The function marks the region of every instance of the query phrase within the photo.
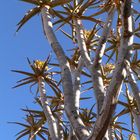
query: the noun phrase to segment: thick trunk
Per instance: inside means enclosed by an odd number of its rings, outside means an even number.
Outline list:
[[[45,34],[48,40],[51,45],[52,48],[56,55],[60,65],[61,71],[62,82],[64,93],[64,106],[67,116],[71,123],[77,136],[80,140],[85,140],[89,135],[88,131],[87,130],[79,116],[78,111],[75,105],[75,101],[74,100],[75,96],[73,93],[73,87],[71,73],[70,67],[65,55],[65,54],[56,37],[53,31],[52,26],[51,20],[49,12],[49,7],[47,6],[45,6],[41,11],[43,23],[43,26]]]

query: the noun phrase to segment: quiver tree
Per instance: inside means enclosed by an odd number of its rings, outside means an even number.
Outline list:
[[[103,1],[89,0],[85,1],[81,0],[53,0],[55,1],[47,0],[21,0],[23,1],[35,5],[36,7],[29,11],[19,23],[17,31],[32,17],[37,14],[40,13],[42,20],[42,25],[45,36],[57,58],[57,62],[51,62],[50,60],[43,63],[35,61],[32,65],[30,61],[28,61],[34,73],[30,73],[21,71],[14,70],[14,71],[25,75],[29,77],[17,82],[19,83],[16,87],[31,83],[38,84],[39,93],[39,98],[42,109],[48,129],[48,139],[55,140],[62,140],[66,139],[73,140],[98,140],[107,139],[109,140],[120,139],[124,140],[125,130],[130,134],[129,139],[135,138],[135,130],[133,126],[134,122],[137,124],[138,132],[140,133],[139,119],[140,103],[139,87],[137,83],[139,79],[139,57],[138,53],[140,44],[133,41],[135,36],[137,41],[140,36],[140,27],[138,26],[140,13],[136,10],[134,5],[131,0],[101,0]],[[95,105],[90,108],[85,108],[80,106],[80,101],[82,92],[88,92],[91,88],[94,94],[92,101]],[[59,42],[52,25],[57,26],[56,30],[60,31],[72,42],[70,56],[61,42]],[[124,117],[129,112],[131,120],[131,125],[130,129],[124,127],[124,124],[117,120]],[[55,95],[51,96],[45,92],[45,84],[48,84],[51,88]],[[37,111],[30,110],[26,110],[27,113],[32,113],[35,118]],[[124,95],[127,97],[127,103],[121,100]],[[135,102],[134,107],[130,101],[130,95]],[[33,133],[31,139],[37,135],[42,129],[36,132],[38,133]],[[51,66],[55,67],[49,72],[48,70]],[[122,109],[121,111],[117,108],[117,104]],[[81,80],[83,76],[85,80]],[[133,93],[129,95],[129,91]],[[64,120],[64,116],[68,117]],[[85,24],[90,24],[89,27]],[[90,27],[92,29],[85,29]],[[126,88],[123,86],[127,84]],[[57,76],[55,77],[54,72]],[[85,99],[90,99],[86,97]]]

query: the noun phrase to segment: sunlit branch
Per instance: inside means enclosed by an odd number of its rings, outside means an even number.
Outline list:
[[[92,65],[90,57],[88,53],[87,47],[85,42],[85,38],[82,24],[81,20],[77,18],[75,18],[74,21],[74,27],[76,31],[76,35],[78,43],[78,46],[80,50],[80,54],[83,59],[85,65],[90,71],[91,63]]]
[[[59,140],[64,140],[64,136],[63,123],[63,116],[64,106],[62,102],[60,102],[58,106],[57,117],[57,124],[58,128],[59,132],[58,130]]]
[[[137,113],[136,109],[133,109],[132,112],[133,118],[134,116],[135,124],[136,124],[139,136],[140,138],[140,124],[139,126],[140,122],[140,117],[139,113]]]
[[[80,58],[77,68],[72,67],[74,68],[70,68],[72,69],[73,81],[73,90],[75,97],[74,95],[75,99],[75,105],[77,108],[77,110],[79,110],[80,100],[80,93],[81,95],[80,90],[81,86],[80,81],[80,76],[82,68],[84,64],[84,61],[83,63],[82,58]]]
[[[136,100],[139,112],[140,112],[140,91],[136,81],[133,73],[130,67],[131,66],[127,66],[127,73],[128,81],[130,84],[132,91],[133,94]]]
[[[49,6],[45,6],[41,11],[42,16],[43,28],[46,36],[48,40],[51,45],[52,48],[58,59],[60,65],[61,71],[62,82],[64,93],[64,106],[67,116],[68,117],[70,121],[73,126],[75,132],[77,136],[78,137],[82,140],[86,139],[87,138],[89,134],[78,114],[77,109],[75,105],[74,99],[73,88],[72,80],[70,67],[65,55],[65,54],[54,33],[52,27],[51,18],[49,12]]]
[[[132,115],[134,118],[135,124],[136,124],[139,136],[140,138],[140,124],[139,126],[140,122],[140,115],[138,110],[136,106],[131,105],[131,111]],[[127,86],[126,90],[128,98],[131,98],[132,101],[134,101],[134,96],[133,98],[131,94],[130,96],[130,93],[128,89],[128,88]],[[127,70],[128,70],[128,69],[127,68]]]
[[[107,90],[106,97],[105,97],[103,105],[98,118],[97,117],[97,121],[95,123],[93,131],[91,138],[93,140],[102,139],[105,134],[108,127],[110,123],[111,119],[112,116],[116,108],[117,101],[122,87],[123,82],[124,78],[125,80],[126,74],[125,68],[127,64],[125,63],[129,63],[129,59],[128,56],[130,53],[130,48],[132,47],[133,41],[133,35],[132,33],[133,31],[131,9],[131,0],[127,0],[123,3],[124,5],[122,8],[122,19],[123,25],[122,29],[123,29],[121,44],[119,51],[118,59],[116,65],[111,82]]]
[[[44,113],[48,123],[49,130],[50,136],[52,140],[59,140],[58,135],[58,131],[56,119],[54,117],[47,101],[46,96],[45,83],[44,78],[40,76],[38,79],[39,90],[40,94],[40,98]]]
[[[106,42],[111,30],[111,26],[112,24],[115,11],[116,10],[115,7],[112,7],[109,12],[108,15],[107,22],[106,20],[105,24],[103,28],[103,31],[101,36],[99,42],[96,52],[94,59],[94,67],[97,67],[101,64],[103,57],[106,45]]]
[[[107,21],[105,23],[101,37],[99,41],[99,44],[96,51],[93,65],[93,72],[92,76],[94,91],[95,89],[95,94],[97,101],[97,105],[98,109],[97,107],[98,115],[102,107],[105,94],[104,86],[103,84],[103,80],[101,74],[101,69],[100,71],[101,67],[101,62],[103,58],[104,53],[106,45],[107,38],[110,32],[112,23],[113,22],[113,18],[115,10],[114,6],[109,12],[108,15]]]

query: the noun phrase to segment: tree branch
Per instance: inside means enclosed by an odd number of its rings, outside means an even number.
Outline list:
[[[116,108],[117,101],[122,87],[123,81],[125,79],[126,75],[125,66],[126,68],[126,63],[129,63],[130,52],[130,48],[132,47],[133,42],[133,38],[132,33],[133,31],[131,11],[131,0],[127,0],[124,2],[123,13],[122,19],[123,17],[123,32],[122,36],[121,45],[119,52],[118,59],[116,65],[115,71],[114,71],[112,79],[110,84],[107,90],[106,99],[105,97],[104,102],[98,118],[95,123],[95,124],[91,138],[93,140],[101,140],[104,136],[109,125],[111,120],[111,118]],[[128,32],[129,34],[129,35],[127,34]],[[129,54],[129,58],[128,56]]]
[[[90,69],[92,63],[91,62],[90,56],[89,56],[87,48],[85,41],[84,33],[81,21],[80,19],[74,19],[74,27],[76,31],[77,38],[78,44],[78,48],[79,46],[81,56],[83,59],[85,65],[90,71],[91,67]]]
[[[131,66],[127,66],[127,73],[128,81],[130,84],[132,91],[133,94],[136,100],[139,112],[140,112],[140,91],[134,76],[132,71],[130,67]]]
[[[59,132],[58,130],[59,140],[64,140],[64,136],[63,123],[62,124],[63,120],[63,116],[64,106],[62,102],[60,102],[58,106],[58,110],[60,111],[57,111],[57,124],[58,128]]]
[[[80,99],[80,93],[81,95],[80,90],[80,86],[81,88],[80,81],[80,76],[82,68],[84,64],[82,60],[82,58],[80,58],[77,68],[72,67],[71,70],[72,68],[72,73],[73,79],[72,77],[73,81],[73,90],[75,97],[75,105],[77,108],[78,111],[79,109],[80,101],[79,103]]]
[[[137,128],[139,136],[140,138],[140,124],[139,126],[140,122],[140,113],[138,111],[137,107],[134,105],[130,105],[131,107],[131,113],[134,118],[136,126],[137,126]],[[127,95],[130,100],[131,98],[131,101],[134,101],[134,97],[131,96],[129,90],[128,89],[128,85],[126,88]]]
[[[110,9],[110,10],[108,14],[108,17],[106,22],[105,23],[104,28],[103,26],[103,31],[100,39],[99,42],[96,52],[96,54],[94,58],[94,62],[93,67],[98,67],[101,63],[104,53],[106,45],[106,43],[108,36],[109,36],[112,24],[115,11],[116,10],[114,6]]]
[[[47,38],[49,42],[50,43],[53,50],[56,55],[60,65],[61,70],[62,82],[64,93],[64,106],[67,116],[71,123],[73,127],[77,137],[82,140],[85,140],[89,135],[89,134],[82,121],[79,116],[78,111],[75,105],[74,99],[73,88],[72,81],[71,72],[69,64],[67,60],[64,52],[55,35],[53,31],[52,26],[51,20],[49,12],[49,6],[45,6],[41,11],[43,24],[44,31]]]
[[[101,63],[104,53],[106,45],[107,38],[110,32],[112,23],[113,22],[113,18],[115,10],[114,6],[113,8],[111,8],[108,14],[108,17],[106,22],[103,28],[102,36],[101,37],[99,41],[99,44],[95,54],[96,54],[94,60],[94,62],[92,68],[92,75],[93,87],[94,89],[97,102],[97,109],[98,113],[97,113],[98,115],[102,107],[105,94],[104,86],[103,84],[103,80],[101,74]]]
[[[58,135],[58,131],[56,119],[54,117],[48,103],[46,99],[46,95],[45,84],[44,78],[40,76],[38,79],[38,82],[40,94],[40,98],[44,113],[48,123],[48,127],[51,139],[54,140],[59,140]]]

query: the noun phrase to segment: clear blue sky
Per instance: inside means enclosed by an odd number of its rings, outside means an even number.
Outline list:
[[[2,2],[1,0],[0,17],[1,17],[0,24],[0,80],[0,100],[1,98],[0,105],[0,140],[14,140],[16,139],[15,134],[20,131],[20,127],[16,125],[6,123],[8,122],[17,121],[21,122],[23,119],[24,113],[19,109],[27,107],[26,106],[26,105],[29,107],[34,108],[33,103],[32,105],[33,99],[33,95],[29,93],[29,89],[28,86],[23,87],[15,89],[11,89],[15,85],[16,81],[20,79],[20,75],[11,72],[12,69],[27,70],[28,72],[27,65],[28,65],[26,59],[28,56],[31,60],[36,59],[41,59],[45,60],[45,59],[50,51],[50,48],[43,34],[41,23],[40,16],[36,16],[21,29],[18,34],[15,35],[16,27],[16,25],[20,20],[27,10],[31,8],[31,6],[25,3],[21,2],[17,0],[9,0],[8,2],[3,0]],[[23,138],[23,140],[26,140],[26,138]],[[62,39],[60,36],[60,40]]]
[[[1,1],[0,16],[1,17],[0,24],[0,33],[1,31],[0,38],[0,82],[0,140],[14,140],[16,139],[15,135],[20,129],[19,130],[20,127],[16,125],[6,123],[8,122],[15,121],[22,121],[24,113],[20,110],[20,108],[24,108],[27,104],[30,108],[31,107],[33,100],[33,95],[30,94],[27,86],[22,88],[12,89],[12,86],[14,86],[16,81],[20,78],[20,75],[11,72],[12,69],[15,69],[26,70],[27,66],[27,63],[26,58],[28,57],[31,59],[45,59],[50,50],[46,41],[43,35],[43,32],[41,27],[41,23],[38,21],[41,21],[39,16],[34,18],[27,24],[24,27],[17,35],[15,35],[16,27],[16,25],[25,13],[27,10],[31,8],[29,5],[24,3],[17,0],[11,0],[7,1],[3,0],[5,1]]]

